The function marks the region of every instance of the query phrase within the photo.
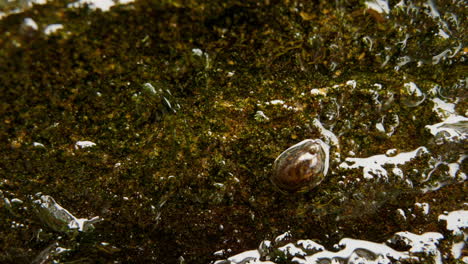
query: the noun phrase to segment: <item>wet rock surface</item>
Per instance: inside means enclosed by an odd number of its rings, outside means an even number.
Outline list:
[[[107,6],[55,1],[0,12],[0,143],[0,263],[62,262],[93,263],[117,262],[204,263],[226,260],[248,250],[256,251],[260,261],[291,262],[295,258],[311,262],[326,251],[330,262],[339,250],[353,252],[356,261],[393,259],[379,251],[354,247],[357,242],[391,248],[401,254],[415,256],[423,263],[425,254],[415,246],[429,233],[436,247],[426,247],[447,263],[465,259],[466,224],[466,202],[467,81],[466,76],[466,6],[463,1],[249,1],[137,1],[123,5]],[[306,139],[320,139],[330,147],[327,176],[312,191],[286,194],[276,189],[270,181],[275,159],[286,149]],[[77,220],[89,221],[95,229],[76,231]],[[289,235],[284,244],[274,239],[287,231]]]

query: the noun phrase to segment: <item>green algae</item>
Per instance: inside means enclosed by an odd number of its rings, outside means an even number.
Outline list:
[[[333,169],[320,187],[309,193],[285,196],[272,187],[269,178],[273,161],[283,150],[305,138],[320,138],[320,133],[312,124],[317,117],[340,138],[340,146],[331,150],[344,156],[352,150],[358,158],[379,154],[391,148],[409,152],[431,140],[424,127],[441,121],[433,114],[430,103],[411,108],[402,103],[409,95],[403,88],[404,83],[414,81],[426,94],[434,83],[441,86],[445,95],[453,97],[464,95],[456,85],[465,77],[466,70],[461,53],[432,65],[432,55],[465,42],[466,21],[461,19],[458,26],[451,25],[453,38],[442,39],[428,33],[437,26],[423,11],[410,16],[416,21],[408,24],[408,15],[397,10],[390,18],[366,10],[360,1],[339,2],[279,1],[230,1],[225,3],[197,1],[139,1],[131,5],[115,7],[108,12],[65,8],[65,1],[54,1],[4,18],[0,22],[0,89],[1,189],[6,197],[16,197],[25,201],[36,192],[46,192],[66,208],[82,217],[99,215],[106,220],[91,233],[78,235],[77,242],[61,240],[61,246],[73,250],[56,258],[63,262],[93,263],[155,261],[161,263],[178,263],[181,256],[188,263],[205,263],[214,259],[212,252],[228,247],[235,252],[256,247],[260,241],[290,230],[297,237],[311,237],[332,244],[346,236],[380,240],[401,229],[394,215],[395,209],[408,207],[434,194],[422,194],[397,181],[352,183],[362,172]],[[18,216],[1,207],[1,235],[6,238],[0,244],[5,262],[27,263],[58,238],[52,230],[40,231],[41,224],[31,211],[19,209]],[[390,138],[373,129],[376,120],[392,113],[398,114],[400,126]],[[20,27],[24,17],[31,17],[42,27],[51,23],[64,23],[64,29],[50,36]],[[431,207],[435,213],[458,208],[456,204],[441,198]],[[428,220],[408,226],[412,230],[437,231]],[[75,141],[92,140],[98,146],[88,149],[75,149]],[[413,60],[396,71],[398,57],[411,56]],[[265,103],[279,98],[296,110],[287,110],[281,105]],[[460,202],[463,185],[449,186]],[[429,158],[424,156],[409,165],[423,168]],[[310,96],[312,88],[326,89],[326,96]],[[256,111],[263,111],[269,120],[259,123],[255,117]],[[404,49],[392,44],[406,38],[406,33],[411,35]],[[10,221],[23,222],[28,228],[10,228]],[[467,11],[449,3],[448,8],[461,15]],[[344,84],[349,80],[357,80],[356,89]],[[342,175],[350,183],[345,187],[339,183]],[[333,99],[340,107],[339,114],[331,105]],[[376,92],[374,83],[379,83],[385,88]],[[466,103],[460,103],[460,113],[466,112]],[[32,142],[44,143],[44,148],[33,147]],[[443,188],[434,195],[451,193]],[[201,57],[193,49],[202,50]]]

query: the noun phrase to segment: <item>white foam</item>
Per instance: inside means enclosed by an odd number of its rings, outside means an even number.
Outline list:
[[[274,105],[280,104],[284,104],[286,103],[282,100],[276,99],[277,100],[273,100],[268,103]]]
[[[282,247],[279,247],[278,250],[282,251],[285,255],[290,256],[304,256],[308,255],[301,249],[292,243],[289,243]]]
[[[319,89],[315,88],[310,90],[311,95],[315,96],[317,95],[326,96],[326,91],[325,93],[324,89]]]
[[[23,22],[24,24],[25,25],[33,29],[34,30],[38,30],[38,26],[36,22],[31,18],[25,18]]]
[[[429,213],[429,208],[430,208],[428,203],[415,203],[415,205],[416,207],[421,209],[423,214],[426,215],[430,214]]]
[[[287,239],[291,238],[291,234],[290,231],[288,231],[280,235],[275,238],[275,243],[278,243]]]
[[[395,211],[405,220],[407,219],[406,215],[403,209],[400,208]]]
[[[453,211],[449,213],[446,215],[439,215],[438,219],[446,221],[447,225],[446,226],[447,230],[452,231],[453,236],[454,235],[462,235],[464,234],[463,229],[464,229],[468,228],[468,211],[464,210],[461,210],[457,211]]]
[[[280,105],[284,108],[288,110],[297,111],[299,111],[299,109],[295,107],[291,106],[287,104],[282,100],[278,99],[274,100],[272,100],[268,102],[265,103],[265,105]]]
[[[96,146],[96,143],[89,141],[77,141],[75,144],[75,149],[86,148],[92,147]]]
[[[428,129],[431,134],[435,136],[438,135],[442,135],[443,139],[449,142],[456,142],[468,139],[468,118],[463,116],[455,115],[451,115],[442,122],[432,125],[426,125],[425,128]]]
[[[377,123],[376,125],[376,129],[380,132],[385,133],[385,129],[382,123]]]
[[[80,0],[75,2],[74,2],[67,5],[68,8],[78,8],[87,5],[92,9],[100,9],[105,12],[110,10],[111,7],[117,4],[127,4],[135,1],[133,0],[121,0],[117,1],[107,0]]]
[[[192,53],[197,56],[201,56],[203,55],[203,51],[202,50],[198,48],[194,48],[193,50],[192,48]]]
[[[433,255],[438,252],[437,245],[444,237],[442,234],[435,232],[427,232],[419,235],[406,231],[403,232],[399,232],[395,234],[394,238],[391,239],[394,241],[403,241],[406,245],[411,246],[408,252],[415,253],[425,253],[431,255]]]
[[[357,82],[354,80],[348,80],[346,83],[346,85],[351,86],[351,87],[356,88]]]
[[[423,253],[424,255],[432,257],[434,263],[438,264],[442,264],[442,257],[440,252],[437,247],[439,241],[445,237],[441,234],[436,232],[429,232],[419,235],[406,231],[396,233],[393,238],[388,241],[393,243],[398,242],[402,243],[407,246],[410,246],[409,253]]]
[[[42,143],[37,142],[33,142],[33,146],[36,147],[46,148],[45,147]]]
[[[298,262],[301,263],[305,263],[309,264],[322,263],[319,261],[327,260],[331,261],[341,259],[348,259],[354,254],[356,250],[364,249],[374,254],[380,256],[384,260],[388,260],[387,256],[397,260],[405,260],[414,259],[406,252],[400,252],[395,250],[384,244],[376,243],[363,240],[352,239],[348,238],[344,238],[339,242],[339,246],[344,248],[337,252],[333,252],[325,250],[310,256],[305,256],[305,262]],[[293,260],[300,260],[295,258]]]
[[[390,9],[387,1],[383,0],[374,0],[370,1],[366,1],[365,4],[368,9],[371,9],[379,13],[386,13],[386,14],[390,13]]]
[[[447,118],[450,116],[455,114],[455,104],[451,103],[448,103],[444,101],[439,98],[433,98],[432,100],[434,104],[433,108],[432,110],[441,118]]]
[[[451,252],[452,256],[456,259],[458,259],[462,256],[463,250],[465,246],[465,241],[459,241],[461,242],[453,243],[451,250]],[[463,239],[466,240],[466,239],[467,238]],[[465,263],[467,263],[466,261]]]
[[[348,169],[363,168],[363,177],[367,179],[372,179],[375,177],[379,178],[388,179],[388,173],[384,166],[385,165],[394,165],[392,166],[402,165],[410,161],[419,155],[425,153],[430,153],[425,147],[421,147],[409,152],[403,152],[393,157],[389,157],[384,154],[377,155],[366,158],[346,158],[344,162],[339,165],[339,167],[344,169]]]
[[[46,35],[50,35],[58,31],[59,30],[63,29],[63,25],[61,24],[51,24],[47,26],[44,30],[44,32]]]
[[[311,250],[322,251],[326,249],[321,245],[311,240],[299,240],[298,239],[297,244],[306,250]]]
[[[229,258],[227,259],[233,263],[245,263],[248,261],[252,261],[259,260],[260,256],[259,252],[256,250],[249,250],[251,251],[246,251],[236,255]]]
[[[468,237],[468,233],[464,230],[468,228],[468,211],[464,210],[460,210],[458,211],[453,211],[445,215],[439,215],[438,219],[446,221],[446,226],[447,230],[452,231],[453,236],[461,236],[463,237],[462,241],[458,242],[452,244],[451,251],[452,256],[456,259],[461,259],[465,245],[465,241],[467,241]],[[463,261],[468,258],[464,257]]]
[[[265,114],[264,112],[259,110],[259,111],[256,112],[255,116],[254,116],[257,121],[269,121],[269,119]]]
[[[445,237],[441,234],[436,232],[427,232],[419,235],[406,231],[394,233],[394,236],[385,243],[379,243],[363,240],[347,238],[343,238],[335,248],[340,249],[337,251],[331,251],[327,250],[322,246],[310,240],[299,240],[295,243],[290,243],[275,249],[283,252],[287,259],[291,259],[291,263],[306,264],[329,263],[344,263],[389,264],[395,261],[407,261],[417,263],[428,258],[432,259],[432,263],[441,264],[443,263],[442,255],[438,247],[440,242]],[[256,250],[251,250],[236,255],[227,259],[228,262],[222,260],[214,262],[219,264],[271,263],[275,263],[268,261],[264,262],[260,261],[260,253]],[[449,219],[448,222],[460,222],[461,217],[465,219],[465,223],[461,225],[451,226],[452,230],[457,230],[461,228],[466,228],[467,224],[465,215],[467,211],[456,211],[443,216],[440,218]],[[462,257],[462,252],[464,245],[464,241],[453,244],[452,249],[453,256],[458,259]],[[289,236],[289,231],[279,236],[278,236],[275,243],[282,241]],[[391,247],[395,245],[402,246],[407,246],[409,250],[401,251],[397,251]],[[270,241],[266,240],[268,247],[270,249]],[[272,258],[268,254],[265,259]],[[466,241],[466,233],[464,238]]]

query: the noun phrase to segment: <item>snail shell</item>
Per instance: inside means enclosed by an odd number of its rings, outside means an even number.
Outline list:
[[[273,165],[273,172],[271,176],[271,180],[279,189],[291,192],[308,190],[317,186],[325,177],[327,173],[329,165],[329,146],[319,139],[306,139],[294,145],[287,149],[278,156]]]

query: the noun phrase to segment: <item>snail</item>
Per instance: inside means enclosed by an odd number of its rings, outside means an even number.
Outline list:
[[[327,173],[329,165],[329,146],[319,139],[306,139],[290,147],[284,151],[278,156],[273,165],[273,171],[270,179],[280,190],[289,192],[304,191],[310,190],[320,184],[325,177]]]

